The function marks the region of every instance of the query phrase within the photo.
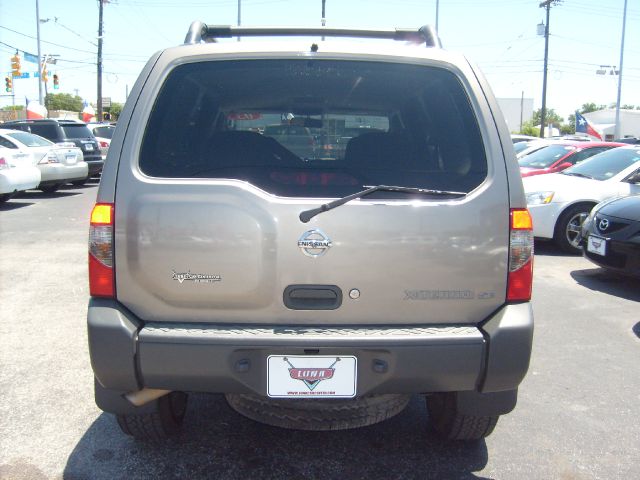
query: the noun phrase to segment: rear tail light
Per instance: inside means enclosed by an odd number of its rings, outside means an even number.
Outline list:
[[[93,296],[114,298],[115,294],[115,286],[113,244],[114,220],[114,209],[113,204],[105,204],[99,203],[94,206],[91,214],[91,218],[89,240],[89,277],[90,295]]]
[[[107,148],[109,147],[109,143],[105,141],[101,141],[103,140],[99,141],[99,144],[101,148]]]
[[[510,236],[509,259],[509,269],[507,287],[507,301],[514,302],[529,301],[531,297],[533,274],[533,265],[534,243],[532,223],[531,217],[527,209],[511,209],[510,216]]]
[[[0,170],[10,168],[10,166],[4,157],[0,157]]]

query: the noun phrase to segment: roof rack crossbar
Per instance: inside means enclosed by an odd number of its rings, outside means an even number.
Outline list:
[[[217,38],[246,37],[253,36],[314,36],[389,39],[425,43],[427,47],[442,48],[441,43],[434,28],[429,25],[425,25],[416,30],[406,29],[383,30],[334,28],[322,27],[253,27],[222,25],[209,26],[199,21],[193,21],[185,39],[185,44],[193,44],[208,41],[213,41]]]

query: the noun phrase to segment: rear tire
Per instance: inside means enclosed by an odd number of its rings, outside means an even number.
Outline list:
[[[580,238],[580,232],[582,224],[592,208],[593,204],[579,204],[571,207],[564,212],[560,217],[557,222],[554,235],[554,241],[564,252],[572,254],[581,254],[582,250],[577,240]]]
[[[341,430],[361,427],[371,425],[392,417],[404,410],[410,399],[410,395],[398,394],[372,395],[354,399],[276,399],[250,394],[227,394],[226,399],[230,406],[239,413],[253,420],[270,425],[290,429],[317,431]]]
[[[89,180],[89,176],[85,178],[80,180],[71,181],[72,185],[77,186],[81,186],[87,184],[85,183]]]
[[[57,191],[60,187],[62,185],[58,184],[54,184],[56,185],[51,185],[43,186],[39,187],[40,190],[45,193],[53,193]]]
[[[155,400],[155,406],[154,411],[142,414],[117,414],[116,418],[119,426],[124,433],[133,437],[139,440],[150,441],[161,441],[172,435],[176,434],[180,429],[186,412],[187,398],[187,394],[180,392],[172,392]]]
[[[430,394],[426,399],[427,407],[432,427],[438,435],[448,440],[467,441],[475,441],[486,437],[491,434],[495,427],[500,415],[492,416],[478,416],[461,414],[457,409],[456,392]]]

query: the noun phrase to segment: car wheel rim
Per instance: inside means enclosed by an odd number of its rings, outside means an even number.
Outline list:
[[[571,246],[575,248],[579,248],[579,241],[581,229],[582,225],[588,214],[585,212],[581,212],[571,217],[567,224],[566,231],[566,238],[568,242]]]

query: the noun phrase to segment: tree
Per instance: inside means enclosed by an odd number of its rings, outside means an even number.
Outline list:
[[[121,113],[123,108],[123,104],[115,102],[112,102],[111,106],[107,108],[105,108],[105,112],[111,113],[110,114],[111,118],[111,122],[117,120]]]
[[[555,125],[560,126],[565,120],[557,114],[554,109],[546,109],[545,116],[546,121],[547,125]],[[532,120],[533,125],[540,125],[541,121],[541,109],[538,109],[533,113]]]
[[[82,98],[76,95],[75,96],[65,93],[58,94],[47,94],[45,98],[45,107],[49,110],[64,110],[77,112],[81,112],[83,109],[83,103]]]
[[[537,129],[533,122],[534,121],[528,120],[530,121],[523,122],[522,127],[519,133],[523,135],[527,135],[537,137],[539,136],[539,126]]]
[[[24,106],[22,105],[17,105],[13,106],[5,106],[1,108],[0,109],[0,110],[5,111],[12,111],[16,110],[19,111],[24,110]]]

